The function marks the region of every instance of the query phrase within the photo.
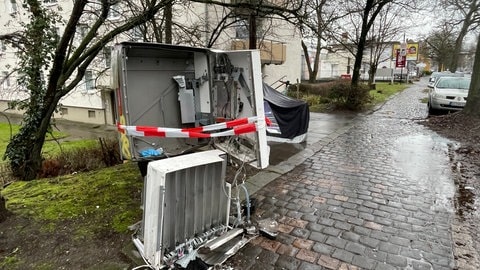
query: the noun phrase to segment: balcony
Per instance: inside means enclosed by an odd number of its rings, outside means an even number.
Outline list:
[[[265,40],[257,42],[257,47],[260,51],[261,64],[272,64],[279,65],[284,63],[286,59],[286,45],[279,42]],[[232,41],[232,45],[231,50],[244,50],[249,49],[249,40],[242,40],[238,39]]]

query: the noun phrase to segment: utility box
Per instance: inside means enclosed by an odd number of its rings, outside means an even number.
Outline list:
[[[240,210],[235,223],[230,224],[230,205],[232,198],[232,188],[238,188],[238,183],[229,184],[225,180],[227,156],[263,169],[269,165],[269,150],[266,131],[267,122],[264,109],[264,94],[261,72],[260,52],[256,50],[232,51],[222,51],[200,48],[150,43],[127,42],[116,45],[112,53],[112,87],[114,91],[116,120],[119,132],[122,159],[134,160],[145,166],[145,182],[142,199],[143,219],[133,241],[139,252],[151,269],[162,269],[176,265],[186,268],[197,257],[214,266],[233,254],[230,250],[238,250],[252,237],[243,235],[243,228],[236,228],[242,219]],[[240,209],[240,199],[237,194],[237,209]]]
[[[124,42],[116,45],[112,53],[112,85],[115,95],[115,113],[120,132],[120,149],[123,158],[138,161],[160,159],[167,156],[182,155],[207,144],[211,144],[233,156],[258,168],[267,168],[269,159],[269,148],[267,144],[260,57],[259,50],[223,51],[201,48],[150,43]],[[240,126],[232,132],[236,136],[230,137],[223,136],[220,132],[226,132],[237,119],[248,119],[250,126]],[[213,131],[209,128],[223,122],[227,123],[225,129]],[[252,129],[251,121],[256,125]]]

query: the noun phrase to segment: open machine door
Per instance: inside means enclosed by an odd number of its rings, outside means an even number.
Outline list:
[[[246,162],[258,168],[266,168],[269,163],[269,149],[266,136],[266,121],[263,100],[263,90],[259,52],[254,50],[236,51],[227,52],[200,48],[151,43],[139,43],[127,42],[116,45],[112,53],[112,87],[115,91],[116,117],[120,134],[120,145],[122,158],[138,161],[162,159],[163,157],[181,155],[206,145],[213,145],[241,161]]]

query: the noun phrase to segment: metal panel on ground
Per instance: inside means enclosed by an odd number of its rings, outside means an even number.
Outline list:
[[[188,255],[190,251],[220,232],[225,232],[227,229],[229,212],[229,186],[225,183],[226,161],[224,152],[217,150],[213,150],[149,162],[145,190],[144,217],[143,254],[150,264],[158,270],[162,267],[173,261]]]

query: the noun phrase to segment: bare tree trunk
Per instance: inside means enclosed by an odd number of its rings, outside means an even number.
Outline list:
[[[462,26],[460,31],[455,41],[455,45],[454,50],[449,68],[451,72],[456,72],[457,70],[460,59],[460,55],[462,48],[464,39],[470,27],[475,23],[474,20],[475,13],[478,11],[478,7],[476,1],[471,1],[468,6],[468,10],[464,13],[465,17],[462,22]]]
[[[15,175],[25,180],[31,180],[35,178],[42,165],[42,158],[41,153],[46,134],[50,126],[50,120],[60,99],[73,89],[82,79],[88,66],[106,44],[119,34],[129,30],[151,19],[163,6],[163,2],[152,5],[141,14],[133,18],[126,23],[115,28],[100,37],[96,41],[92,42],[98,29],[103,25],[108,15],[108,11],[111,3],[107,1],[102,1],[103,6],[97,19],[92,25],[84,39],[72,53],[67,56],[66,52],[71,49],[70,45],[80,18],[88,1],[84,0],[75,1],[73,9],[62,36],[58,37],[53,27],[52,17],[41,9],[40,1],[28,0],[28,9],[33,15],[25,35],[24,49],[25,55],[20,55],[20,60],[24,57],[23,67],[28,72],[25,72],[25,87],[31,92],[27,105],[21,108],[26,110],[21,128],[18,133],[14,135],[7,146],[5,155],[9,159],[11,168]],[[49,78],[46,89],[40,73],[46,66],[45,61],[49,56],[53,60],[49,68]],[[53,50],[55,54],[50,55]],[[76,76],[71,76],[74,72]]]
[[[374,89],[373,85],[374,83],[374,79],[377,69],[378,68],[376,64],[372,63],[370,65],[369,75],[368,84],[370,88],[370,89]]]
[[[311,63],[309,55],[308,49],[304,41],[302,39],[301,43],[302,49],[304,53],[305,57],[305,60],[307,68],[309,75],[309,83],[310,81],[311,75],[313,71],[312,66],[311,68]]]
[[[370,89],[374,89],[372,87],[376,70],[376,65],[374,64],[375,60],[374,58],[373,60],[373,52],[376,41],[373,38],[371,42],[370,55],[370,66],[369,71],[368,84]]]
[[[257,49],[257,32],[256,34],[257,28],[256,23],[256,19],[255,15],[251,14],[249,17],[249,49]]]
[[[363,58],[363,54],[365,49],[366,44],[366,40],[369,29],[368,21],[369,15],[373,5],[373,0],[367,0],[366,6],[363,13],[363,17],[362,22],[361,31],[357,45],[357,49],[355,55],[355,59],[354,63],[352,79],[351,84],[354,89],[358,86],[360,79],[360,71]]]
[[[172,13],[173,5],[172,1],[171,1],[166,4],[164,12],[165,22],[165,43],[170,44],[172,44]]]
[[[38,128],[32,140],[33,143],[31,148],[27,155],[26,162],[24,168],[24,172],[21,179],[28,180],[32,180],[36,178],[38,172],[42,166],[42,150],[45,139],[45,133],[46,135],[50,126],[50,120],[54,112],[59,99],[56,99],[51,101],[46,104],[45,111],[41,120]]]
[[[463,112],[468,115],[480,118],[480,76],[472,76],[471,81],[467,102]],[[480,74],[480,36],[479,36],[477,44],[474,63],[473,70],[473,74]]]
[[[390,0],[366,0],[365,6],[362,17],[362,22],[361,31],[357,46],[357,50],[355,54],[355,59],[352,78],[351,85],[354,89],[358,86],[360,79],[360,71],[364,52],[366,44],[367,35],[377,16],[383,7],[390,2],[393,2]]]
[[[301,43],[303,51],[304,51],[305,59],[309,75],[309,83],[314,83],[316,80],[318,74],[319,68],[319,58],[321,47],[318,43],[316,49],[313,66],[313,69],[311,65],[312,64],[309,55],[308,49],[306,45],[302,39]]]
[[[367,34],[368,30],[366,27],[366,23],[365,25],[362,25],[361,35],[360,36],[357,47],[357,51],[356,51],[352,78],[351,85],[355,87],[359,85],[360,79],[360,71],[363,57],[363,53],[365,49],[366,39]]]
[[[449,68],[451,72],[456,72],[457,70],[460,59],[460,55],[463,44],[463,41],[467,33],[468,28],[469,27],[464,24],[455,42],[454,53],[452,56],[451,62]]]
[[[317,76],[319,71],[320,58],[321,46],[320,42],[321,42],[320,38],[318,38],[316,48],[314,62],[314,67],[312,72],[310,75],[309,82],[313,83],[314,82],[317,80]]]

